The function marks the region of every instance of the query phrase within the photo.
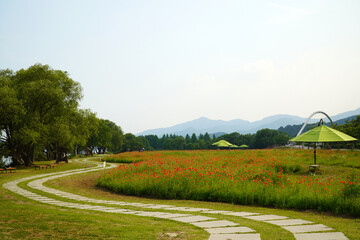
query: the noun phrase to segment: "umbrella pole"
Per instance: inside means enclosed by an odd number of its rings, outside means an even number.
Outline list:
[[[316,165],[316,143],[314,143],[314,165]]]

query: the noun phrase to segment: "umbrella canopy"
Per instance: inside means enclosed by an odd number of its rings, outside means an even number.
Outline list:
[[[337,130],[331,128],[324,125],[321,125],[298,136],[289,140],[289,141],[300,142],[338,142],[349,141],[353,141],[357,140],[357,139],[350,136]]]
[[[229,147],[233,145],[233,144],[230,143],[224,140],[221,140],[212,144],[213,145],[220,147]]]
[[[248,148],[249,146],[244,144],[239,147],[241,148]]]
[[[321,125],[304,133],[296,137],[289,140],[289,141],[296,142],[313,142],[314,144],[314,163],[316,166],[316,143],[323,142],[336,142],[353,141],[357,140],[357,139],[350,136],[337,130],[331,128],[324,125]]]

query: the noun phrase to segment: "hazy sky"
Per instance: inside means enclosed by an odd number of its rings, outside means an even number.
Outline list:
[[[307,117],[314,111],[320,110],[332,115],[360,108],[360,0],[263,1],[219,0],[143,1],[131,0],[127,1],[29,0],[0,0],[0,69],[10,68],[15,71],[37,63],[48,64],[53,68],[67,71],[72,79],[79,82],[83,88],[84,97],[81,103],[81,108],[90,108],[98,117],[108,119],[118,124],[126,132],[136,133],[148,129],[166,127],[201,117],[226,120],[241,119],[253,121],[275,114],[288,114]]]

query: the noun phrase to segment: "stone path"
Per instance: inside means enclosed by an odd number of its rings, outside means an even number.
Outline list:
[[[230,221],[221,219],[221,215],[235,216],[276,225],[294,234],[295,239],[300,240],[344,240],[348,239],[342,232],[334,232],[334,229],[324,225],[300,219],[291,219],[285,216],[275,215],[262,215],[258,213],[248,212],[220,211],[212,209],[184,207],[180,207],[169,205],[151,204],[147,204],[128,202],[103,200],[90,198],[46,187],[42,184],[49,180],[70,175],[102,170],[102,164],[98,164],[98,166],[94,167],[54,173],[43,174],[15,180],[2,185],[7,189],[30,199],[44,203],[63,207],[112,213],[129,214],[147,217],[153,217],[172,220],[191,224],[201,228],[210,233],[209,240],[261,240],[260,233],[256,233],[255,230],[245,226],[241,226],[237,223]],[[28,186],[34,189],[60,197],[62,201],[26,190],[18,186],[18,184],[25,181],[29,181]],[[142,211],[123,208],[127,206],[153,210],[157,209],[162,211]],[[201,213],[212,214],[217,214],[219,218],[210,217],[201,215]],[[168,211],[179,211],[187,213],[173,213]],[[113,205],[115,207],[104,206],[100,204]],[[108,168],[115,167],[115,164],[111,164]],[[75,201],[77,202],[69,202],[69,200]]]

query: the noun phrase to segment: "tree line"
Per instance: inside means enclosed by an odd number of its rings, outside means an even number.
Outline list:
[[[216,147],[212,145],[215,142],[221,140],[225,140],[231,143],[239,146],[245,144],[249,146],[249,148],[255,148],[260,149],[283,145],[287,143],[290,138],[287,134],[277,130],[267,129],[263,129],[256,132],[256,134],[246,134],[244,135],[237,132],[234,132],[230,134],[225,134],[219,137],[211,136],[207,133],[198,135],[198,136],[194,133],[190,136],[188,133],[185,137],[172,134],[166,134],[159,138],[157,135],[153,135],[139,136],[137,137],[131,134],[124,134],[133,136],[127,138],[132,138],[132,144],[129,145],[125,136],[124,144],[128,144],[126,149],[131,150],[141,149],[144,148],[148,150],[187,150],[210,149],[215,149]]]

